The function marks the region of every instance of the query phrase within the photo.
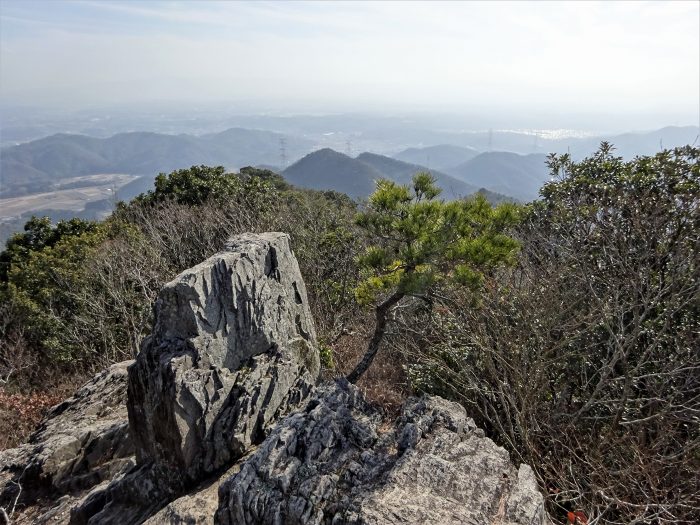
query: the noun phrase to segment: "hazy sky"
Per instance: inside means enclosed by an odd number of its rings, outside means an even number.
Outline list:
[[[166,100],[191,102],[240,101],[291,111],[368,110],[433,110],[463,112],[524,112],[656,115],[667,124],[697,124],[700,104],[700,2],[467,2],[370,2],[211,2],[19,1],[0,0],[0,92],[4,104],[72,106]]]

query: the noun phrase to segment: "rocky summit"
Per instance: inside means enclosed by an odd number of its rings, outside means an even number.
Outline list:
[[[224,251],[182,274],[163,288],[155,305],[155,322],[152,335],[146,339],[136,362],[129,370],[129,419],[139,464],[152,463],[187,486],[228,465],[263,439],[270,424],[289,408],[305,398],[318,378],[320,367],[316,338],[305,289],[297,263],[290,248],[288,236],[283,234],[242,235],[231,240]]]
[[[265,441],[220,488],[216,522],[227,524],[359,524],[456,524],[479,523],[526,524],[544,522],[543,500],[538,491],[532,470],[526,464],[517,469],[511,464],[507,453],[484,436],[460,405],[435,397],[408,400],[393,427],[382,431],[381,417],[368,406],[355,386],[341,380],[333,384],[320,387],[304,408],[281,421]]]
[[[50,413],[25,446],[0,452],[0,519],[14,523],[115,523],[334,524],[436,524],[467,523],[540,524],[549,522],[532,470],[526,465],[514,466],[505,451],[483,435],[460,405],[432,396],[407,400],[397,421],[389,422],[364,399],[360,390],[342,379],[319,385],[319,351],[304,284],[286,233],[243,234],[231,239],[223,251],[181,274],[163,288],[154,306],[154,325],[136,360],[115,365],[100,374]]]

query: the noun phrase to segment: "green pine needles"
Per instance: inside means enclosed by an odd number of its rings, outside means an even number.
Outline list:
[[[478,194],[468,199],[448,202],[438,199],[441,192],[430,173],[419,173],[414,176],[411,185],[400,185],[387,180],[378,181],[376,190],[370,197],[366,210],[357,216],[356,223],[369,232],[376,241],[359,260],[363,278],[356,290],[356,298],[363,304],[374,305],[376,312],[376,328],[366,354],[347,378],[352,384],[361,377],[373,361],[386,331],[386,323],[391,310],[405,297],[410,296],[428,299],[432,286],[444,281],[477,289],[483,280],[484,272],[497,266],[514,262],[518,247],[518,242],[507,234],[509,228],[518,221],[519,207],[508,202],[493,208],[483,195]]]

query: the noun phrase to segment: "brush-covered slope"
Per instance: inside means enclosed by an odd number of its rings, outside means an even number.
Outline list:
[[[240,525],[283,524],[287,525],[497,523],[505,525],[547,525],[549,521],[533,470],[527,465],[514,466],[507,451],[485,436],[461,405],[432,395],[407,399],[394,420],[370,405],[359,388],[342,378],[319,384],[320,355],[305,284],[286,233],[241,234],[229,240],[222,251],[187,270],[162,288],[154,305],[152,330],[135,361],[114,365],[53,410],[26,444],[0,452],[0,509],[11,509],[12,524],[159,525],[169,523]]]

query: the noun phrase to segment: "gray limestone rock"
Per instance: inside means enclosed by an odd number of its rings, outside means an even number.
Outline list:
[[[69,513],[60,511],[62,503],[68,503],[78,495],[107,480],[111,480],[119,473],[133,465],[133,445],[129,435],[126,405],[127,367],[134,361],[128,361],[113,365],[93,378],[70,398],[51,409],[39,427],[31,436],[26,444],[0,452],[0,469],[2,473],[0,485],[0,506],[10,508],[16,500],[19,507],[41,500],[55,501],[59,503],[50,515],[37,514],[29,520],[34,523],[59,522],[62,515],[66,521]]]
[[[165,505],[229,467],[256,444],[262,442],[273,424],[307,397],[317,380],[320,368],[316,337],[303,281],[287,235],[282,233],[242,234],[230,240],[223,251],[181,274],[162,289],[156,302],[153,333],[145,340],[135,364],[129,370],[128,400],[129,422],[139,467],[113,483],[72,511],[73,523],[138,523],[150,517]]]
[[[316,388],[320,360],[304,285],[286,234],[241,235],[231,240],[225,250],[182,274],[163,288],[156,303],[154,328],[136,361],[112,366],[54,409],[26,445],[0,453],[0,505],[9,508],[21,483],[21,511],[12,518],[18,523],[125,524],[333,524],[548,524],[533,472],[526,464],[516,469],[505,452],[477,429],[462,407],[434,396],[408,400],[393,426],[365,401],[359,389],[343,380]]]
[[[145,341],[135,364],[129,370],[129,420],[139,463],[154,462],[158,467],[178,473],[185,486],[228,465],[243,454],[253,443],[262,441],[269,426],[278,415],[304,398],[317,380],[320,368],[316,337],[303,281],[287,235],[282,233],[242,234],[229,241],[225,250],[181,274],[162,289],[156,302],[153,334]]]
[[[239,471],[239,463],[223,474],[198,486],[189,493],[171,502],[154,515],[144,522],[144,525],[160,525],[164,524],[177,525],[213,525],[218,502],[218,491],[222,482]]]
[[[517,471],[510,462],[507,452],[485,437],[459,405],[434,397],[409,400],[394,428],[380,432],[380,417],[365,404],[355,387],[344,381],[319,389],[306,408],[289,416],[280,423],[260,447],[220,489],[217,521],[226,524],[334,524],[461,524],[465,523],[542,524],[548,520],[532,471],[525,464]]]

